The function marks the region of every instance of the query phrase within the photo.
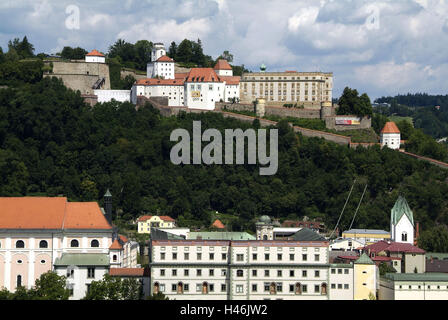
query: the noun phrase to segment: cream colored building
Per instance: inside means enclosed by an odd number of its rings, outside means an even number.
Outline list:
[[[448,300],[448,274],[444,273],[395,273],[390,273],[380,278],[379,300]]]
[[[350,229],[342,233],[342,238],[347,239],[353,239],[364,244],[365,245],[369,245],[382,240],[390,240],[391,236],[389,232],[383,230],[367,229]]]
[[[359,259],[354,262],[354,276],[356,280],[354,284],[354,300],[368,300],[372,298],[376,299],[377,285],[377,279],[378,269],[374,262],[364,253],[360,257]]]
[[[174,219],[168,216],[153,216],[145,215],[147,216],[142,216],[137,220],[138,222],[138,233],[149,234],[150,234],[151,228],[172,228],[176,227],[176,224]]]
[[[303,105],[307,108],[321,108],[321,102],[332,101],[333,77],[333,73],[285,71],[287,72],[265,72],[243,73],[240,84],[240,101],[243,103],[250,103],[257,98],[265,98],[267,105],[275,105],[292,104]]]

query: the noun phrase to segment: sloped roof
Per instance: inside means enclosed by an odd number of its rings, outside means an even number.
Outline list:
[[[301,241],[326,241],[326,239],[322,236],[312,230],[308,228],[303,228],[297,232],[292,236],[292,240]]]
[[[111,268],[109,272],[111,276],[132,277],[138,277],[149,276],[149,269],[147,268]]]
[[[375,263],[367,256],[368,255],[364,253],[353,263],[358,264],[365,264],[372,265]]]
[[[214,68],[214,70],[232,70],[232,68],[228,62],[227,60],[223,59],[219,59],[215,65]]]
[[[367,250],[372,253],[378,253],[384,251],[394,252],[415,253],[425,253],[425,250],[422,249],[412,245],[408,243],[404,243],[387,241],[382,240],[372,244],[364,247],[364,250]]]
[[[256,240],[255,236],[248,234],[250,233],[244,232],[232,232],[218,231],[216,232],[190,232],[188,238],[190,240],[200,240],[198,239],[207,240]]]
[[[90,52],[91,53],[86,54],[86,56],[94,56],[105,57],[105,55],[101,53],[95,49]]]
[[[57,266],[67,266],[71,265],[80,266],[109,266],[109,254],[89,253],[63,253],[61,257],[56,259],[54,265]]]
[[[437,281],[448,282],[448,274],[446,273],[427,272],[425,273],[387,273],[384,277],[384,278],[395,281]]]
[[[141,222],[144,221],[150,220],[150,219],[155,216],[151,215],[145,215],[140,217],[139,217],[137,221]],[[158,216],[161,220],[166,221],[170,221],[174,222],[175,220],[172,218],[168,216]],[[156,215],[155,217],[157,217]]]
[[[158,228],[151,228],[151,240],[185,240],[185,238],[181,236],[177,235],[161,230]]]
[[[136,81],[135,85],[152,86],[168,86],[172,85],[177,86],[183,86],[184,84],[184,78],[167,79],[147,78],[143,78],[145,79],[140,79]]]
[[[381,133],[400,133],[400,131],[396,125],[395,122],[386,122],[385,126],[384,127],[381,131]]]
[[[222,82],[222,81],[212,68],[192,68],[189,73],[185,80],[185,82]]]
[[[212,224],[211,226],[215,228],[221,229],[225,229],[225,225],[218,219],[216,219]]]
[[[115,239],[111,246],[110,245],[109,249],[114,250],[121,250],[123,248],[118,239]]]
[[[109,230],[112,229],[101,210],[96,202],[67,202],[67,197],[0,197],[0,229],[105,229]]]
[[[391,223],[395,225],[396,225],[404,214],[407,216],[413,227],[414,225],[413,214],[406,200],[403,196],[400,195],[397,200],[394,206],[391,210]]]
[[[226,83],[226,85],[238,85],[240,82],[241,77],[239,76],[220,76],[220,79]]]
[[[166,55],[164,55],[160,57],[155,61],[158,62],[174,62],[174,60]]]

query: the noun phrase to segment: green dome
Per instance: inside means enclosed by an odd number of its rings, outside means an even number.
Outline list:
[[[266,68],[265,64],[261,64],[260,69],[261,71],[265,71],[266,69]]]
[[[265,215],[264,215],[260,217],[259,221],[266,224],[270,224],[271,222],[271,220],[269,216]]]

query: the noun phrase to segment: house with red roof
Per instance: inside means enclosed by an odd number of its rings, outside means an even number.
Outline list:
[[[137,219],[138,228],[137,232],[141,234],[150,234],[151,232],[151,228],[175,228],[176,226],[176,221],[172,218],[168,216],[145,215],[140,217]]]
[[[212,223],[211,227],[214,228],[218,229],[223,230],[225,229],[225,225],[218,219],[217,219]]]
[[[395,123],[396,122],[386,122],[385,126],[383,128],[380,133],[380,142],[382,147],[386,146],[387,147],[393,149],[400,149],[401,137],[400,131]]]
[[[142,290],[143,298],[147,298],[150,294],[150,267],[145,268],[141,268],[116,268],[110,269],[109,276],[120,278],[123,280],[126,279],[134,279],[138,281],[142,286]]]
[[[98,51],[94,49],[85,56],[85,62],[92,63],[105,63],[105,55]]]

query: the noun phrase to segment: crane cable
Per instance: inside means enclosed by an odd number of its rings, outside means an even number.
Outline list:
[[[364,195],[367,188],[367,183],[365,187],[362,195],[357,208],[355,212],[354,216],[350,225],[349,230],[351,230],[353,223],[355,219],[356,215],[358,211]]]
[[[342,210],[336,225],[334,229],[330,235],[329,238],[331,238],[331,237],[335,231],[336,230],[341,218],[347,204],[353,189],[354,185],[356,181],[356,179],[355,179],[350,190],[350,192],[348,196],[344,206]]]

